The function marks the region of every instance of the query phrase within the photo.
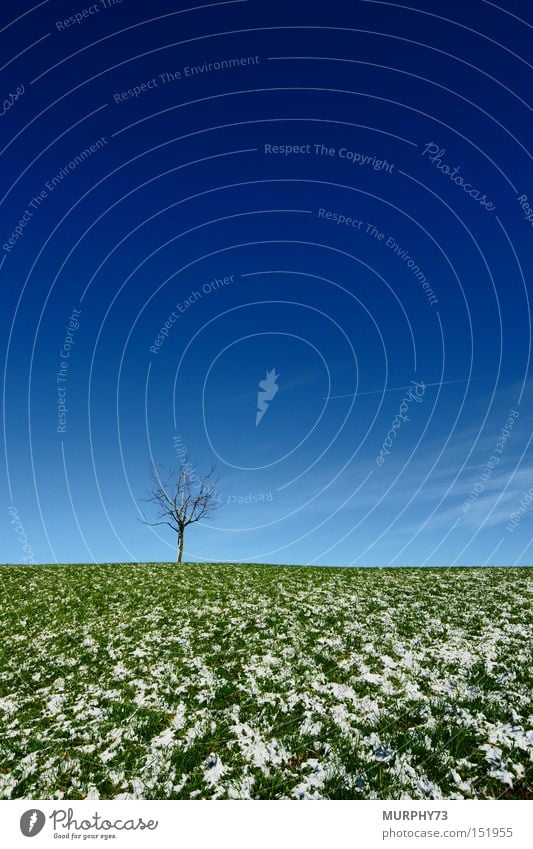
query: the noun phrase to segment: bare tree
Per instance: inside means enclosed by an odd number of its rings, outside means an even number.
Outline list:
[[[215,492],[214,467],[207,475],[200,477],[196,474],[195,469],[185,456],[177,471],[167,471],[161,476],[154,465],[150,466],[151,487],[149,497],[145,500],[156,505],[157,513],[154,521],[144,521],[150,525],[167,525],[177,533],[177,564],[182,562],[185,529],[190,525],[211,516],[221,504]]]

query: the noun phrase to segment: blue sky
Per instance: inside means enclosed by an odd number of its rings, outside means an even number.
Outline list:
[[[188,529],[184,557],[191,560],[373,565],[530,564],[532,490],[530,324],[532,208],[527,3],[423,3],[334,2],[323,6],[245,1],[197,5],[125,2],[107,6],[49,3],[4,10],[0,31],[6,63],[2,69],[2,245],[3,459],[0,475],[4,504],[1,562],[172,561],[176,544],[169,532],[142,524],[150,461],[173,468],[183,447],[201,471],[216,463],[221,508],[210,522]],[[274,368],[279,388],[256,425],[259,384]]]

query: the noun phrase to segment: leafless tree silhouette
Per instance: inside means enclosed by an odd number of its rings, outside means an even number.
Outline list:
[[[185,529],[190,525],[210,517],[221,506],[215,491],[214,466],[207,475],[201,477],[197,475],[195,470],[186,456],[177,470],[163,471],[161,475],[153,464],[150,468],[151,488],[147,501],[156,505],[157,513],[154,521],[143,520],[146,525],[167,525],[177,533],[177,564],[182,562]]]

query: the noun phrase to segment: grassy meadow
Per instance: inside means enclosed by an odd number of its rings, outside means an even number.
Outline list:
[[[0,798],[295,799],[394,799],[531,798],[533,742],[531,692],[531,570],[526,568],[410,569],[352,569],[215,564],[0,566]]]

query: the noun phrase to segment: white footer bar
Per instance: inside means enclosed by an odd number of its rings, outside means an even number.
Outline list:
[[[14,800],[0,802],[0,843],[7,848],[25,846],[34,849],[56,846],[137,847],[186,847],[192,849],[277,849],[326,846],[338,849],[371,849],[375,847],[456,847],[507,847],[517,849],[533,845],[531,833],[532,807],[528,801],[344,801],[119,801],[84,800],[71,802]]]

